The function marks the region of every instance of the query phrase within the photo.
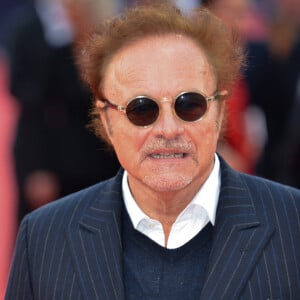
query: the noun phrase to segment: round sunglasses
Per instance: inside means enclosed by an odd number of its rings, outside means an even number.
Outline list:
[[[146,96],[138,96],[128,102],[126,106],[118,105],[114,104],[106,99],[101,100],[106,106],[117,110],[121,112],[126,113],[127,117],[133,125],[144,127],[151,125],[157,120],[159,116],[160,108],[159,102]],[[211,97],[207,97],[198,92],[183,92],[176,96],[173,102],[172,106],[176,116],[181,120],[187,122],[192,122],[200,120],[205,114],[207,110],[208,106],[208,102],[218,99],[221,95],[217,92]]]

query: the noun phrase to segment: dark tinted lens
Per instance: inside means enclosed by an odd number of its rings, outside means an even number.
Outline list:
[[[178,117],[185,121],[191,122],[200,119],[205,113],[207,109],[207,102],[205,98],[205,97],[200,94],[191,92],[187,93],[185,93],[181,95],[176,99],[175,106],[175,111]]]
[[[159,108],[156,102],[152,100],[145,97],[141,97],[136,99],[135,99],[130,102],[127,107],[126,112],[128,119],[134,124],[138,126],[146,126],[151,124],[155,122],[158,116],[159,112]]]

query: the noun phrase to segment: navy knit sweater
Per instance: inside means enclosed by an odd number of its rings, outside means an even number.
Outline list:
[[[126,300],[139,300],[154,299],[173,300],[177,299],[192,300],[199,299],[203,285],[205,273],[207,265],[212,242],[212,232],[213,228],[210,223],[190,241],[181,247],[174,249],[169,249],[162,247],[141,233],[134,229],[126,209],[124,209],[123,226],[123,260],[123,270]]]

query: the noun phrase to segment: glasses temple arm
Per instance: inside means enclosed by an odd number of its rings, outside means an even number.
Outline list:
[[[119,105],[117,105],[111,102],[107,99],[98,99],[98,101],[102,102],[104,106],[103,107],[103,108],[108,107],[109,107],[116,110],[123,112],[125,112],[126,108],[126,107]]]
[[[216,100],[221,97],[224,97],[228,95],[228,91],[227,90],[223,90],[220,92],[216,91],[214,95],[210,97],[206,98],[206,99],[208,102]]]

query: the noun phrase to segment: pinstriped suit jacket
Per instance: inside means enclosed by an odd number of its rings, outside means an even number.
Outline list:
[[[66,197],[33,212],[24,219],[20,227],[12,270],[5,300],[85,299],[90,300],[96,299],[119,300],[125,299],[122,278],[122,257],[121,218],[123,206],[121,187],[122,171],[115,178]],[[264,299],[300,299],[300,191],[276,183],[235,172],[221,159],[222,182],[211,254],[205,284],[199,299],[205,300]],[[144,299],[148,299],[146,294]]]

